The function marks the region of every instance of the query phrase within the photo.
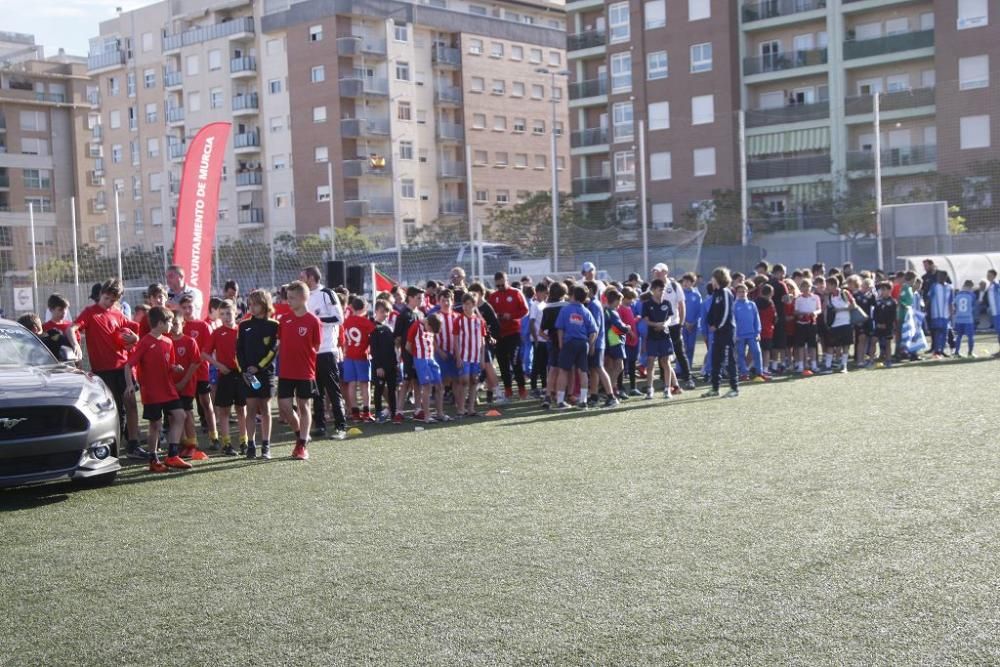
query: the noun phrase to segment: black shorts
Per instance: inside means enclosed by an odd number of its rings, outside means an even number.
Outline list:
[[[414,359],[412,355],[404,351],[402,355],[403,375],[403,381],[417,380],[417,374],[414,365]]]
[[[210,394],[212,389],[212,386],[210,382],[206,380],[207,381],[196,381],[196,392],[199,396],[203,395]]]
[[[234,405],[239,406],[245,406],[245,394],[240,385],[245,385],[241,375],[234,370],[227,374],[220,374],[218,378],[214,403],[216,407],[228,408]]]
[[[854,344],[854,329],[853,325],[848,324],[829,329],[828,344],[834,347],[846,347]]]
[[[784,328],[783,320],[779,318],[779,320],[776,324],[773,336],[772,344],[774,349],[778,349],[786,347],[786,332]],[[763,343],[762,348],[763,350]]]
[[[102,380],[108,388],[114,399],[120,405],[126,391],[126,371],[124,367],[116,370],[96,371],[93,373]]]
[[[194,410],[194,400],[195,400],[193,396],[182,396],[179,398],[182,409],[186,411],[190,411]]]
[[[774,339],[770,338],[766,339],[762,338],[759,342],[760,342],[760,346],[762,351],[771,351],[774,347]]]
[[[797,323],[794,341],[794,347],[807,347],[817,349],[817,328],[815,324],[809,324]]]
[[[260,383],[260,389],[255,389],[251,386],[241,379],[243,394],[246,399],[269,399],[273,397],[274,393],[275,380],[273,372],[260,370],[256,373],[256,377]]]
[[[182,410],[181,400],[175,398],[175,400],[163,403],[151,404],[144,404],[142,418],[150,422],[160,421],[170,412],[174,410]]]
[[[296,398],[303,400],[311,399],[318,394],[317,386],[315,380],[300,380],[279,378],[277,387],[278,399],[287,399]]]

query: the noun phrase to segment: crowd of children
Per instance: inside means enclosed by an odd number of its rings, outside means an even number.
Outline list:
[[[211,298],[204,318],[193,295],[151,285],[132,320],[118,306],[124,289],[116,278],[94,287],[93,302],[71,321],[67,299],[55,294],[48,299],[49,321],[28,314],[19,320],[54,350],[86,346],[90,369],[106,383],[118,406],[128,457],[149,461],[150,472],[191,468],[190,461],[209,458],[198,446],[197,413],[212,449],[228,456],[271,459],[272,398],[277,395],[280,418],[295,433],[294,459],[308,459],[310,438],[321,433],[329,397],[336,424],[333,438],[344,438],[344,422],[404,422],[404,408],[413,401],[412,419],[422,424],[476,418],[481,403],[501,404],[514,399],[513,383],[527,400],[527,382],[544,409],[612,407],[632,398],[654,399],[658,383],[664,400],[696,387],[698,339],[706,345],[700,368],[706,397],[719,396],[723,379],[729,383],[728,397],[738,397],[741,381],[765,382],[782,373],[808,376],[917,360],[925,345],[933,358],[974,353],[977,324],[984,311],[1000,333],[1000,283],[992,270],[978,286],[968,280],[956,289],[947,273],[926,262],[923,278],[911,271],[892,274],[817,266],[788,273],[783,265],[760,263],[750,277],[721,267],[705,280],[688,272],[675,281],[664,264],[655,266],[648,284],[633,273],[627,281],[604,284],[588,262],[580,279],[525,281],[518,288],[497,272],[492,291],[479,282],[466,286],[462,269],[453,270],[450,285],[433,281],[377,294],[372,304],[363,296],[322,287],[316,267],[303,270],[302,279],[283,286],[275,299],[269,291],[253,290],[243,305],[235,287],[226,299]],[[145,447],[139,443],[138,392],[149,429]],[[922,343],[924,327],[930,332],[930,345]],[[166,457],[159,456],[164,436]]]

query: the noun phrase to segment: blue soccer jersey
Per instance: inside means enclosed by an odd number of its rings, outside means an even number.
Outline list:
[[[556,324],[556,329],[563,331],[563,341],[578,340],[588,341],[591,334],[597,334],[597,327],[593,316],[586,307],[581,304],[573,302],[561,308]]]
[[[954,305],[955,311],[954,320],[956,324],[973,324],[975,320],[976,310],[978,304],[976,296],[972,291],[968,291],[962,290],[954,297]]]

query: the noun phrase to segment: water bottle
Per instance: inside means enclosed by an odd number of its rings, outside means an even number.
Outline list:
[[[249,374],[248,377],[248,381],[253,390],[258,390],[261,388],[261,384],[259,380],[255,374]]]

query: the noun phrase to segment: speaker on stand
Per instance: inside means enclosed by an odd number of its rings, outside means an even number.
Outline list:
[[[326,286],[332,288],[343,286],[346,284],[346,262],[339,260],[331,260],[326,262]]]

